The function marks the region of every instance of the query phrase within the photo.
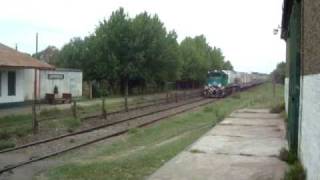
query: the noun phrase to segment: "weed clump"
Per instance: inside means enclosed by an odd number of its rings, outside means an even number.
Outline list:
[[[280,113],[284,111],[285,109],[285,104],[284,103],[281,103],[277,104],[271,107],[270,112],[271,113]]]
[[[298,162],[298,159],[295,153],[291,151],[289,151],[285,148],[283,148],[280,150],[279,159],[288,163],[289,164],[294,164],[297,160]]]
[[[189,151],[192,153],[196,153],[194,154],[201,153],[205,153],[205,152],[197,149],[193,149]]]
[[[282,148],[280,151],[279,158],[280,159],[286,162],[290,165],[289,170],[285,173],[285,177],[284,180],[305,180],[306,178],[306,174],[304,169],[297,156],[294,152],[290,151],[289,152],[286,148]]]
[[[298,161],[296,161],[293,165],[292,164],[287,172],[286,172],[284,180],[305,180],[306,178],[306,173],[304,168],[300,162]]]

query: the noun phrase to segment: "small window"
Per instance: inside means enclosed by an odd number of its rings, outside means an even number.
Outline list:
[[[16,94],[16,73],[13,71],[9,71],[8,74],[8,96],[15,96]]]

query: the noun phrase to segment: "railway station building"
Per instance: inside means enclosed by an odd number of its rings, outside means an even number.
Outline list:
[[[290,150],[297,154],[306,171],[308,180],[320,180],[320,91],[319,87],[320,83],[320,0],[284,0],[281,37],[286,41],[287,47],[287,53],[286,57],[287,67],[287,75],[285,81],[285,95],[286,109],[288,116],[288,140]]]
[[[51,65],[33,58],[29,55],[18,51],[0,43],[0,108],[7,107],[17,106],[31,101],[35,98],[39,100],[45,98],[46,94],[53,93],[55,86],[58,90],[59,95],[66,93],[70,93],[73,97],[82,96],[82,73],[80,70],[68,69],[58,69]]]

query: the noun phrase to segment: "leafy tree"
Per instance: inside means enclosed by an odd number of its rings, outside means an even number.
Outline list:
[[[84,45],[84,41],[81,38],[77,37],[72,39],[71,38],[70,42],[63,46],[60,52],[59,56],[59,60],[58,65],[63,67],[70,68],[82,68],[83,54]]]
[[[178,74],[177,74],[180,63],[179,60],[179,46],[177,42],[177,36],[175,32],[167,32],[163,24],[157,16],[150,16],[145,12],[136,16],[132,21],[132,29],[133,33],[132,42],[133,40],[132,47],[133,57],[138,62],[137,67],[140,73],[134,74],[143,78],[149,82],[154,82],[159,85],[160,84],[164,84],[163,81],[173,80],[177,78]]]
[[[144,86],[147,84],[155,84],[159,88],[163,88],[166,81],[173,81],[179,79],[188,80],[205,81],[208,69],[215,69],[232,68],[230,62],[224,62],[224,57],[220,48],[210,47],[203,35],[192,38],[189,37],[182,41],[180,45],[177,41],[177,34],[173,31],[168,32],[157,15],[151,15],[146,12],[140,13],[131,19],[122,7],[111,14],[109,19],[102,20],[95,30],[94,33],[84,38],[73,38],[60,50],[58,65],[62,67],[82,69],[86,80],[107,81],[108,87],[121,87],[125,94],[126,109],[127,107],[127,98],[129,90],[129,82],[132,87],[133,82],[140,81],[139,86]]]
[[[54,46],[48,46],[47,48],[41,51],[36,54],[33,54],[32,57],[34,57],[40,60],[41,61],[43,61],[52,65],[57,65],[59,58],[59,49]]]
[[[224,68],[224,57],[222,53],[221,49],[215,47],[213,48],[208,44],[204,36],[203,35],[197,36],[193,38],[188,37],[183,40],[180,45],[181,57],[183,61],[182,63],[181,78],[185,80],[194,80],[202,82],[205,81],[208,70],[219,70]]]
[[[234,70],[234,69],[230,61],[227,61],[223,63],[223,69],[226,70]]]
[[[286,63],[284,62],[280,62],[279,64],[278,62],[276,69],[272,72],[272,76],[273,76],[276,83],[284,84],[284,82],[286,74]]]

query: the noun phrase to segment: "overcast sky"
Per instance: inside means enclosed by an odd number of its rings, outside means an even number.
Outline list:
[[[277,27],[281,21],[282,0],[165,0],[53,0],[2,0],[0,8],[0,42],[13,48],[17,42],[19,51],[30,53],[35,53],[35,33],[39,32],[39,51],[45,48],[49,45],[53,45],[60,48],[73,37],[83,37],[93,32],[100,21],[110,16],[111,12],[121,7],[132,16],[144,11],[158,15],[168,30],[176,30],[179,42],[187,36],[205,35],[211,46],[221,47],[227,60],[231,61],[237,71],[251,72],[253,71],[269,73],[273,70],[278,62],[285,60],[285,43],[280,39],[279,35],[273,35],[273,29]]]

